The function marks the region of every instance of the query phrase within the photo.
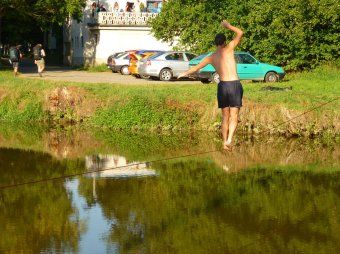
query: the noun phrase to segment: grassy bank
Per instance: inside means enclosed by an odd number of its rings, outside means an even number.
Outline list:
[[[52,124],[80,123],[84,126],[117,129],[193,129],[218,130],[220,123],[220,113],[217,108],[216,97],[216,85],[195,85],[191,84],[179,85],[171,82],[165,85],[151,85],[95,84],[60,82],[37,79],[14,78],[11,71],[2,69],[0,73],[0,121],[21,123],[30,122],[46,122]],[[338,67],[325,66],[314,71],[288,75],[283,82],[277,84],[242,82],[244,87],[244,105],[240,119],[240,131],[258,133],[264,131],[294,135],[335,135],[340,134],[340,99],[297,118],[291,121],[290,120],[308,110],[340,96],[340,77]],[[270,91],[261,89],[269,85],[284,88],[292,87],[292,90],[280,91]],[[280,124],[286,121],[290,121],[286,124]]]

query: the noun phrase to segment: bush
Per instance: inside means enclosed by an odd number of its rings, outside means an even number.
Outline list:
[[[262,61],[282,66],[288,71],[293,70],[300,70],[313,68],[326,62],[336,61],[340,57],[338,44],[339,32],[339,20],[340,6],[337,0],[275,0],[264,1],[252,0],[239,2],[235,0],[228,1],[204,0],[200,1],[184,0],[172,0],[162,8],[160,15],[152,21],[152,29],[157,38],[175,44],[177,48],[188,49],[200,53],[214,50],[213,40],[217,32],[225,31],[229,40],[233,38],[234,34],[223,29],[219,26],[219,22],[226,18],[232,24],[244,30],[244,39],[236,50],[248,51]]]

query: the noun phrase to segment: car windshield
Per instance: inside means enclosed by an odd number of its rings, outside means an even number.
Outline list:
[[[128,53],[125,52],[121,52],[117,53],[115,56],[114,54],[114,58],[119,58],[125,55],[126,54]]]
[[[110,56],[113,58],[120,54],[120,52],[116,52],[118,53],[114,53]]]

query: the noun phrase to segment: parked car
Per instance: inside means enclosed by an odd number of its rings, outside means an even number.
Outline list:
[[[123,75],[129,75],[130,73],[128,69],[129,67],[129,63],[131,55],[132,54],[134,53],[139,54],[146,52],[155,51],[153,50],[129,50],[127,51],[121,52],[121,54],[119,54],[114,57],[112,57],[110,68],[111,68],[112,72],[119,72]]]
[[[125,51],[123,52],[117,52],[110,55],[107,59],[107,64],[106,64],[108,68],[112,70],[114,72],[112,69],[113,61],[113,59],[117,57],[122,54],[126,53]]]
[[[123,75],[127,75],[131,73],[128,70],[130,54],[135,51],[124,51],[126,52],[121,52],[118,54],[112,57],[111,60],[110,65],[109,65],[113,73],[114,72],[119,72]]]
[[[174,78],[175,78],[181,73],[189,69],[189,61],[197,56],[195,54],[190,52],[176,51],[169,51],[165,52],[161,52],[151,56],[146,59],[142,59],[138,68],[139,75],[149,76],[152,78],[158,78],[163,81],[169,81]]]
[[[283,68],[276,66],[264,63],[262,63],[254,57],[248,52],[235,52],[235,58],[237,65],[237,72],[240,80],[261,80],[267,82],[276,82],[283,79],[285,75]],[[219,82],[219,76],[213,66],[209,64],[197,72],[191,75],[200,79],[202,83],[208,83],[212,82],[217,83]],[[190,67],[194,66],[201,62],[204,58],[214,53],[210,52],[201,55],[193,59],[189,63]]]
[[[139,78],[144,77],[142,78],[147,78],[150,76],[141,76],[138,71],[138,67],[140,63],[140,60],[144,58],[147,58],[157,53],[163,52],[161,51],[149,51],[151,52],[146,52],[139,54],[136,53],[130,54],[129,68],[128,69],[132,76]]]

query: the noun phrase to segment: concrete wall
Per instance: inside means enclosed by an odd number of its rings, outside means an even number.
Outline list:
[[[150,28],[144,27],[106,27],[99,30],[99,38],[96,49],[96,60],[95,64],[106,63],[108,56],[115,52],[137,49],[158,50],[172,50],[171,46],[155,39],[151,33]]]

